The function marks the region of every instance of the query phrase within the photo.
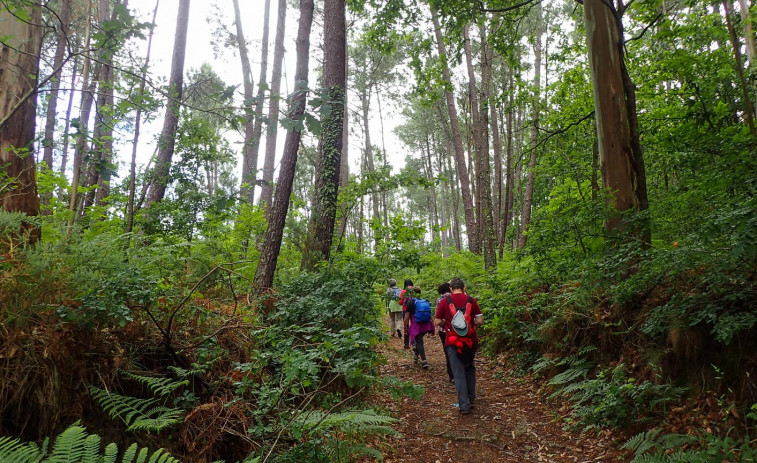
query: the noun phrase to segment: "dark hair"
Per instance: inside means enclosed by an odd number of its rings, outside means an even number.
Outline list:
[[[411,279],[409,278],[408,278],[404,280],[404,288],[406,288],[414,285]]]
[[[465,285],[462,279],[458,277],[455,277],[450,280],[449,284],[451,289],[464,289]]]
[[[437,287],[438,294],[442,295],[450,292],[450,284],[447,282],[445,282],[441,284]]]
[[[419,287],[414,286],[411,288],[413,293],[417,294],[421,294],[421,288]]]

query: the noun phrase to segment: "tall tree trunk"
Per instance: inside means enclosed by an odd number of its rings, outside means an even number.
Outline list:
[[[361,92],[360,97],[363,122],[363,126],[365,146],[365,166],[370,174],[375,174],[376,170],[373,155],[373,147],[370,136],[369,119],[369,110],[371,94],[370,90],[364,88]],[[371,188],[371,195],[373,215],[371,221],[376,221],[381,222],[381,218],[380,211],[377,188],[374,184]],[[374,234],[374,249],[378,249],[378,235]]]
[[[433,183],[434,176],[429,137],[427,134],[426,139],[426,156],[422,157],[424,168],[426,171],[426,176],[431,185],[427,197],[427,202],[428,210],[431,235],[433,240],[441,242],[439,222],[439,213],[437,209],[437,198],[436,189]]]
[[[108,53],[103,58],[103,77],[99,86],[100,90],[99,98],[102,97],[103,101],[99,106],[97,122],[100,126],[101,137],[95,141],[98,145],[97,155],[98,159],[97,167],[97,187],[95,199],[95,205],[100,206],[105,205],[105,200],[110,194],[110,182],[113,169],[112,161],[113,157],[114,93],[115,80],[112,54]],[[100,0],[101,20],[116,20],[115,12],[111,15],[109,11],[109,0]],[[119,0],[114,3],[119,4]]]
[[[723,0],[722,4],[724,8],[724,14],[729,36],[733,51],[735,64],[735,68],[739,81],[743,99],[743,106],[746,124],[749,128],[752,135],[757,137],[757,129],[755,126],[755,118],[754,109],[749,92],[749,89],[744,72],[741,51],[741,46],[731,19],[733,9],[730,0]]]
[[[461,228],[459,210],[459,200],[460,196],[458,193],[458,178],[457,173],[452,166],[452,154],[454,150],[451,139],[448,143],[447,154],[447,167],[450,178],[448,182],[449,186],[449,193],[453,208],[452,212],[453,224],[453,236],[455,243],[456,251],[459,252],[462,250]]]
[[[33,93],[36,89],[37,83],[39,56],[42,36],[41,17],[41,7],[34,1],[22,7],[30,18],[23,22],[6,8],[0,8],[0,19],[5,37],[0,43],[0,119],[5,121],[0,130],[0,163],[3,167],[5,185],[0,185],[0,195],[2,210],[9,212],[22,212],[29,216],[39,215],[39,206],[33,150],[37,102]],[[42,237],[40,229],[29,226],[29,243],[34,243]]]
[[[473,66],[468,26],[465,26],[464,30],[465,44],[464,43],[469,82],[469,95],[473,122],[474,144],[476,148],[476,180],[481,214],[479,218],[481,225],[485,267],[488,271],[496,266],[496,249],[492,208],[488,129],[488,100],[479,107],[478,94]],[[491,63],[486,54],[486,38],[485,29],[482,25],[482,92],[487,99],[491,86]]]
[[[257,95],[255,101],[255,108],[254,125],[251,143],[251,153],[252,159],[250,163],[257,181],[257,164],[262,136],[263,114],[265,100],[266,86],[263,84],[266,82],[268,61],[269,33],[270,0],[266,0],[264,10],[264,23],[261,52],[261,62],[258,89]],[[254,203],[254,184],[250,191],[250,203]]]
[[[601,0],[584,0],[584,18],[587,35],[587,47],[592,79],[599,150],[603,175],[603,186],[611,192],[610,202],[618,212],[639,209],[639,203],[634,186],[637,180],[633,164],[633,155],[625,92],[621,67],[620,45],[621,41],[617,26],[614,7]],[[622,218],[618,215],[607,220],[606,227],[609,231],[619,230],[623,224]]]
[[[74,58],[71,80],[70,90],[67,92],[68,96],[68,101],[65,119],[63,137],[63,143],[60,172],[65,176],[65,172],[67,167],[67,163],[69,143],[69,136],[70,124],[73,101],[73,90],[76,86],[78,66],[78,54]]]
[[[537,6],[538,16],[537,30],[535,35],[534,52],[534,79],[533,83],[534,89],[533,107],[532,111],[533,123],[531,131],[531,145],[526,184],[526,188],[522,211],[522,215],[521,226],[522,232],[519,237],[518,246],[520,249],[526,245],[528,228],[530,224],[535,176],[535,169],[537,154],[539,123],[539,116],[541,81],[540,82],[541,70],[542,46],[542,21],[541,6]]]
[[[323,84],[331,110],[322,121],[321,147],[322,151],[316,166],[315,197],[306,245],[303,253],[302,268],[306,270],[314,270],[319,261],[329,259],[336,214],[340,171],[340,162],[343,139],[342,135],[344,108],[344,98],[346,87],[345,74],[346,40],[346,0],[324,0],[324,31],[328,39],[324,45]]]
[[[452,133],[457,170],[463,203],[469,248],[474,254],[480,254],[480,250],[473,202],[466,164],[465,155],[453,92],[446,89],[445,94]],[[451,83],[450,71],[446,59],[446,52],[436,11],[432,9],[431,14],[434,27],[439,57],[443,64],[443,77],[445,81]]]
[[[282,66],[284,55],[284,42],[286,22],[286,11],[287,7],[286,0],[279,0],[277,26],[274,49],[268,121],[266,140],[266,146],[263,173],[263,183],[261,195],[261,205],[269,212],[273,193],[273,180],[278,124]]]
[[[127,215],[126,232],[129,233],[133,231],[133,226],[135,209],[134,205],[136,185],[136,160],[141,127],[141,120],[142,108],[140,104],[137,108],[135,119],[135,126],[132,144],[129,185],[129,192],[127,210]],[[143,64],[139,91],[138,95],[144,95],[147,74],[151,53],[153,35],[160,0],[156,0],[148,41],[147,51],[144,66]]]
[[[57,70],[51,78],[51,87],[47,109],[46,121],[44,137],[42,143],[44,148],[43,153],[43,160],[46,164],[48,169],[53,169],[54,132],[57,119],[57,109],[58,97],[60,89],[60,82],[66,49],[68,44],[69,28],[71,21],[71,4],[67,1],[62,1],[59,16],[59,21],[56,25],[56,48],[53,65],[53,69]]]
[[[340,191],[344,192],[349,180],[349,159],[348,155],[349,141],[349,118],[348,97],[347,92],[345,92],[342,137],[343,135],[343,150],[340,162]],[[340,240],[345,236],[346,232],[348,214],[347,213],[348,208],[343,208],[344,212],[340,220],[339,234]],[[345,55],[345,82],[349,82],[348,78],[349,74],[349,57],[347,53]]]
[[[503,256],[504,252],[504,245],[506,241],[508,227],[511,222],[513,206],[514,186],[513,158],[514,156],[513,139],[514,87],[513,69],[509,68],[508,71],[508,103],[506,113],[506,131],[507,147],[505,171],[505,193],[504,208],[500,242],[500,260]]]
[[[277,260],[280,250],[285,222],[289,206],[296,166],[301,135],[300,131],[293,127],[287,133],[277,186],[275,200],[271,206],[268,218],[268,224],[260,255],[260,260],[256,270],[254,281],[254,287],[260,292],[272,287]],[[288,118],[293,121],[302,121],[306,104],[308,79],[309,41],[313,17],[314,0],[300,0],[300,15],[298,32],[296,42],[296,57],[295,81],[299,83],[295,88],[289,104]]]
[[[179,0],[175,37],[169,83],[169,93],[163,127],[158,143],[159,149],[154,168],[152,183],[148,192],[147,204],[162,201],[169,181],[169,174],[175,147],[175,141],[183,92],[183,79],[190,6],[190,0]]]
[[[599,150],[597,132],[597,125],[595,120],[594,129],[594,134],[592,148],[592,172],[591,176],[592,194],[592,200],[596,200],[598,196],[599,188],[598,176],[599,164]]]
[[[754,65],[755,59],[755,55],[757,55],[757,47],[755,44],[755,38],[753,26],[753,19],[750,10],[750,5],[748,0],[739,0],[740,12],[744,26],[744,34],[746,46],[747,62],[747,69],[751,70]],[[753,90],[757,90],[757,80],[753,77],[751,78]],[[754,113],[757,114],[757,100],[753,102],[754,104]],[[751,76],[754,71],[752,69]]]
[[[489,95],[490,121],[491,126],[495,173],[493,182],[494,190],[494,195],[493,216],[495,227],[495,235],[499,244],[502,233],[503,219],[503,204],[504,200],[503,181],[502,146],[500,132],[500,128],[498,119],[499,115],[496,106],[493,93]]]
[[[253,84],[252,72],[242,24],[238,0],[233,0],[233,4],[235,16],[236,34],[237,44],[239,51],[243,77],[242,81],[243,85],[245,121],[245,131],[243,149],[243,158],[242,175],[240,189],[240,198],[250,203],[254,202],[254,183],[257,164],[257,152],[253,151],[252,141],[254,134]],[[264,37],[268,30],[267,17],[264,18]],[[270,0],[266,0],[265,16],[268,14]],[[268,47],[264,38],[263,47]]]
[[[382,144],[382,152],[383,166],[385,170],[388,170],[387,155],[384,133],[383,114],[380,95],[381,93],[379,88],[377,88],[376,92],[379,114]],[[388,213],[388,201],[386,188],[382,188],[383,219],[383,224],[385,228],[389,228]]]
[[[83,152],[86,146],[88,137],[88,125],[93,97],[92,90],[89,82],[91,61],[90,53],[91,27],[91,14],[92,0],[88,0],[85,17],[85,34],[84,45],[85,55],[82,70],[82,91],[80,109],[79,125],[77,129],[78,134],[74,150],[73,170],[71,188],[69,199],[69,215],[67,223],[67,234],[70,234],[73,225],[77,217],[78,191],[82,168]]]

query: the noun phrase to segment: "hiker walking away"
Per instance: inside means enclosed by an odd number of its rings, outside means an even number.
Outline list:
[[[421,361],[421,367],[428,370],[428,366],[423,338],[425,334],[434,332],[435,328],[431,313],[431,307],[429,302],[424,299],[420,298],[421,293],[421,289],[416,287],[412,287],[412,297],[408,296],[408,300],[405,306],[406,309],[404,319],[406,330],[409,334],[409,341],[413,348],[414,358],[414,363],[418,364],[419,358]]]
[[[403,290],[401,290],[400,295],[399,304],[402,306],[403,314],[406,312],[406,305],[408,301],[412,299],[412,296],[409,289],[413,287],[413,283],[411,279],[408,278],[404,280]],[[406,327],[405,329],[404,334],[404,349],[409,349],[409,334]]]
[[[442,325],[438,327],[438,334],[440,338],[446,361],[446,366],[449,382],[454,382],[454,379],[451,367],[450,362],[449,356],[445,348],[445,344],[447,333],[445,326]],[[445,282],[437,287],[437,291],[440,296],[436,301],[435,307],[438,311],[439,306],[444,299],[450,294],[450,287],[448,282]]]
[[[396,332],[397,338],[402,338],[403,316],[403,309],[399,302],[401,290],[397,285],[396,279],[388,279],[388,285],[389,287],[386,292],[386,307],[390,320],[391,336],[394,337]]]
[[[448,355],[457,393],[460,413],[466,415],[470,413],[476,399],[476,383],[474,359],[478,344],[478,339],[475,328],[483,323],[483,315],[476,300],[466,294],[463,280],[459,278],[453,278],[450,282],[450,294],[443,299],[436,309],[435,324],[446,328],[445,350]]]

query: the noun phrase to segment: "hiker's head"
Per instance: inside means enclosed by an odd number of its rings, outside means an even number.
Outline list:
[[[412,293],[413,291],[414,295],[420,295],[421,293],[421,289],[422,288],[413,286],[412,289]]]
[[[407,288],[413,286],[413,283],[411,279],[409,278],[408,278],[404,280],[404,288]]]
[[[395,279],[390,279],[388,280],[388,284],[391,288],[392,287],[396,286],[397,283]]]
[[[463,280],[459,277],[455,277],[450,280],[449,285],[451,290],[456,291],[462,291],[465,289],[465,285]]]
[[[445,282],[441,284],[437,287],[438,294],[442,295],[450,292],[450,284],[447,282]]]

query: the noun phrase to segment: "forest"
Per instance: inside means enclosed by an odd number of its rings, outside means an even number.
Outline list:
[[[0,462],[454,462],[757,462],[757,51],[753,0],[0,0]],[[474,366],[478,377],[476,408],[464,411],[457,377],[444,375],[445,353],[434,331],[427,337],[422,369],[390,323],[388,281],[411,279],[434,308],[439,284],[461,277],[483,314]]]

